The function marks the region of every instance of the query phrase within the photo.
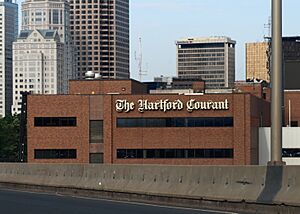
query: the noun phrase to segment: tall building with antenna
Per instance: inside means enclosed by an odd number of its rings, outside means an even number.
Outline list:
[[[92,71],[101,75],[103,79],[129,79],[129,0],[70,0],[71,14],[70,18],[71,22],[71,31],[74,42],[77,49],[77,70],[78,76],[83,77],[86,71]]]
[[[0,0],[0,118],[10,114],[11,110],[12,100],[12,64],[13,66],[12,57],[12,42],[16,39],[18,32],[18,5],[10,0]]]

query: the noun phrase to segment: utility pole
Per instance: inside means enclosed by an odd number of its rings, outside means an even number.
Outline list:
[[[271,161],[267,164],[274,166],[280,166],[285,164],[282,160],[282,103],[283,99],[282,76],[282,57],[282,10],[282,0],[272,0],[272,37],[271,42],[272,46],[271,53],[271,82],[272,86],[271,93]]]

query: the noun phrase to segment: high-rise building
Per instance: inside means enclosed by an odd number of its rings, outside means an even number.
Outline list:
[[[235,46],[236,42],[227,37],[210,37],[208,38],[188,38],[177,41],[177,73],[178,77],[189,77],[200,78],[205,81],[205,88],[229,88],[233,87],[235,79]]]
[[[269,68],[269,59],[268,61],[269,55],[269,42],[257,42],[255,43],[246,43],[246,78],[249,79],[257,79],[264,80],[268,82],[270,82]]]
[[[34,29],[43,30],[57,30],[61,41],[64,45],[64,60],[63,83],[62,93],[67,93],[68,89],[68,81],[71,79],[76,79],[76,61],[75,49],[71,38],[70,25],[70,6],[68,1],[64,0],[27,0],[22,3],[22,30],[36,30]]]
[[[22,98],[21,92],[26,91],[32,94],[61,94],[63,87],[63,58],[64,50],[63,43],[61,43],[57,30],[22,30],[19,35],[16,42],[13,43],[13,71],[14,75],[13,90],[13,100],[12,113],[20,113]]]
[[[5,115],[10,113],[12,102],[12,42],[16,39],[18,32],[18,6],[10,0],[0,0],[0,118],[5,116]]]
[[[264,80],[270,83],[271,77],[270,69],[271,51],[271,37],[269,40],[264,42],[246,43],[246,79],[257,79]],[[298,81],[298,86],[300,89],[300,72],[298,72],[300,65],[300,39],[299,35],[294,37],[283,37],[282,40],[283,44],[283,48],[284,72],[286,81],[284,84],[286,88],[289,88],[289,83],[294,81]],[[293,87],[296,85],[292,83]]]
[[[111,79],[129,79],[129,0],[70,0],[71,12],[71,31],[75,45],[77,49],[77,69],[78,75],[82,77],[86,71],[90,70],[101,75],[102,78]]]

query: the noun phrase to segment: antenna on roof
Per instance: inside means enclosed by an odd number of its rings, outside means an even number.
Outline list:
[[[264,39],[267,40],[269,40],[271,37],[271,30],[272,20],[270,15],[268,18],[268,23],[266,24],[264,24],[264,28],[267,29],[267,35],[264,35]]]
[[[139,50],[138,57],[135,51],[135,60],[137,61],[138,65],[138,70],[139,80],[141,83],[142,79],[142,76],[145,75],[146,75],[147,71],[148,70],[142,70],[142,41],[140,37],[139,40]]]

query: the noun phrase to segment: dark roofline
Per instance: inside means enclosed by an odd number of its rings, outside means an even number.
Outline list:
[[[135,82],[141,84],[145,84],[137,80],[133,79],[79,79],[81,80],[76,79],[72,79],[68,81],[130,81]]]

